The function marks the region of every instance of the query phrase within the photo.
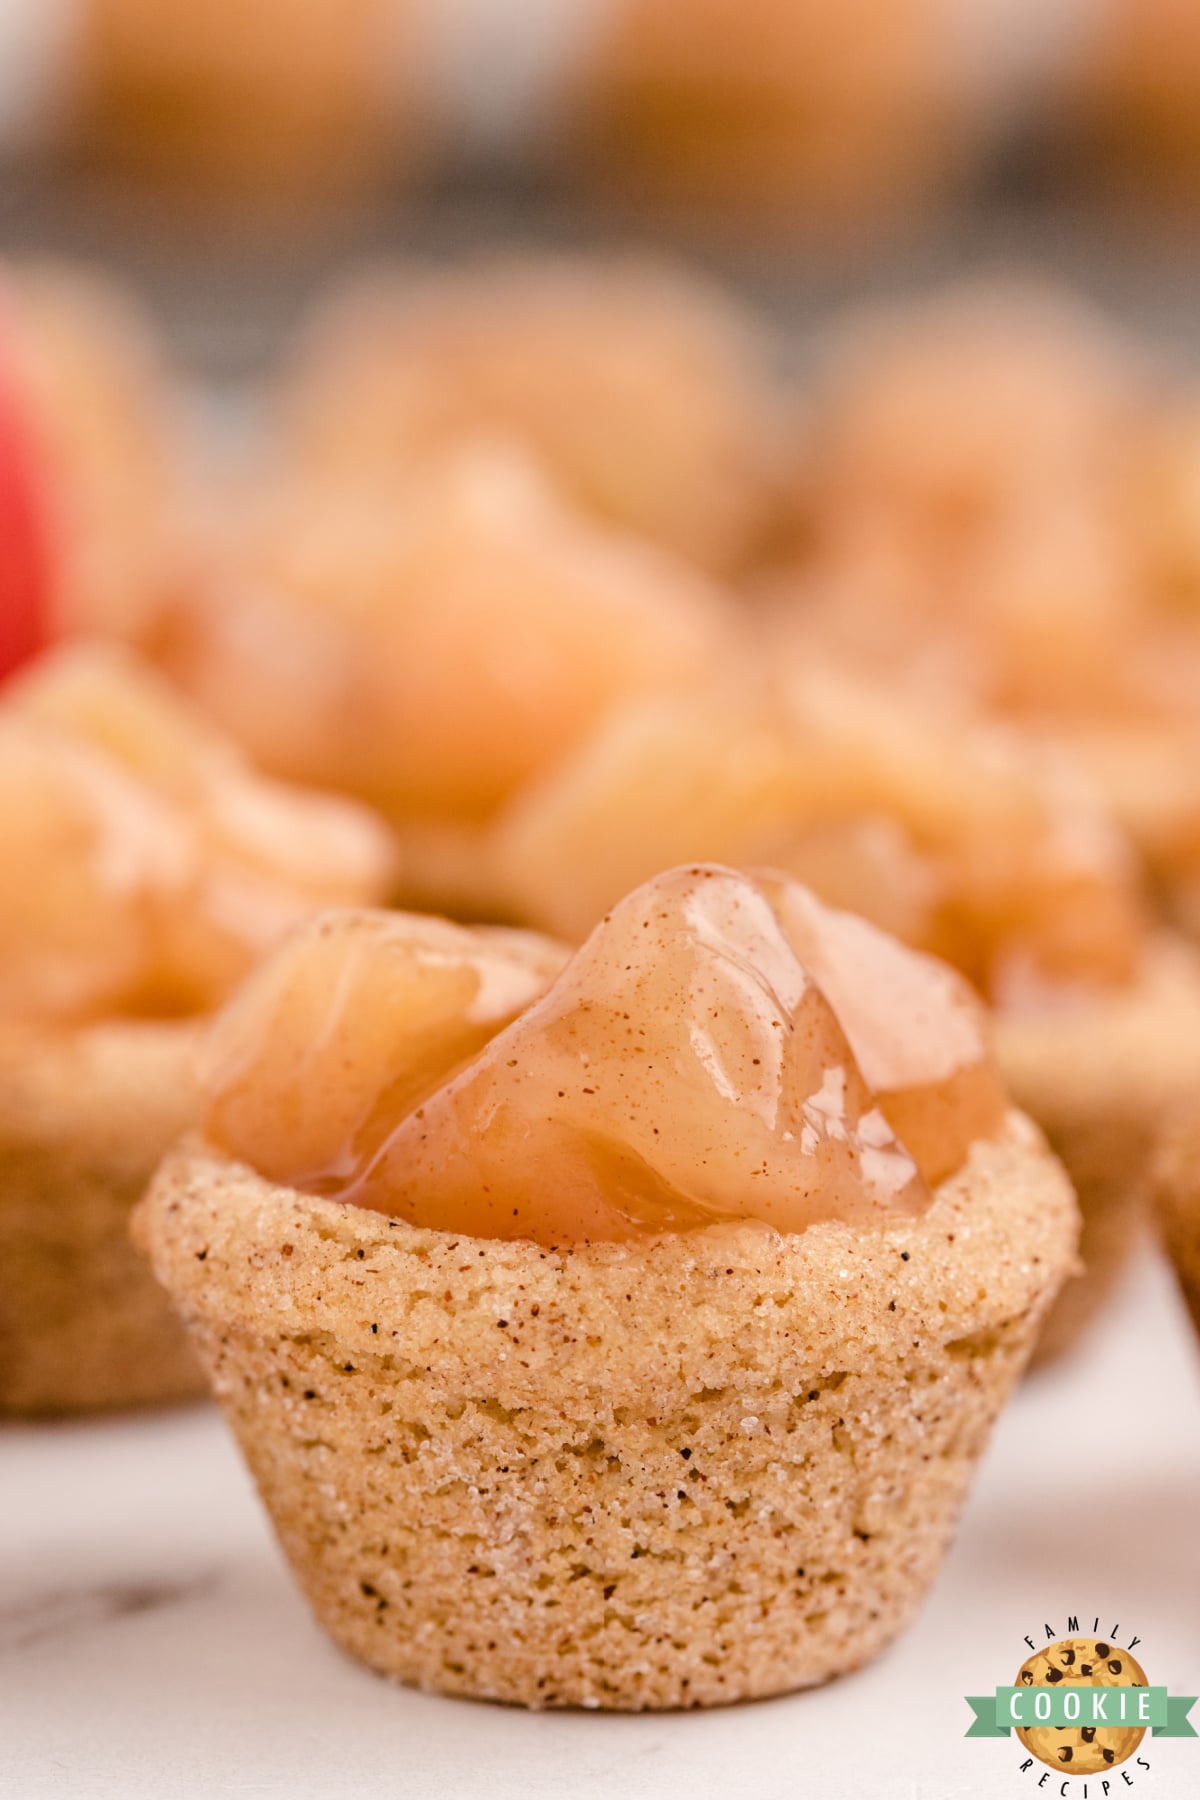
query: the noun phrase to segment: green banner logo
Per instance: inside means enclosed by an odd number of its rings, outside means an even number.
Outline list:
[[[1155,1737],[1195,1738],[1198,1733],[1187,1717],[1198,1696],[1169,1695],[1165,1687],[1090,1686],[1061,1684],[1056,1686],[1034,1685],[998,1686],[991,1695],[965,1697],[975,1716],[964,1736],[994,1738],[1006,1737],[1015,1729],[1113,1728],[1149,1728]]]

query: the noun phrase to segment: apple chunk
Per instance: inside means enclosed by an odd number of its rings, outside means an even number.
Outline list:
[[[566,961],[567,951],[535,934],[496,928],[467,929],[433,917],[365,910],[321,914],[299,929],[248,981],[214,1026],[205,1054],[208,1136],[278,1182],[336,1190],[377,1150],[398,1117],[412,1110],[431,1086],[448,1077],[547,987]]]

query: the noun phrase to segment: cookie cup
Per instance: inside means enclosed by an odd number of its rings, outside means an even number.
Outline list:
[[[202,1394],[205,1385],[175,1315],[129,1239],[129,1216],[164,1153],[194,1121],[199,1105],[191,1066],[199,1026],[191,1022],[114,1022],[59,1032],[8,1023],[0,1029],[0,1414],[42,1414],[173,1401]]]
[[[911,1619],[944,1554],[975,1463],[1061,1281],[1074,1265],[1078,1215],[1068,1181],[1030,1122],[1013,1113],[1003,1142],[979,1143],[921,1220],[883,1231],[823,1223],[786,1238],[753,1224],[563,1250],[441,1233],[273,1185],[193,1140],[169,1156],[135,1217],[134,1232],[181,1313],[316,1617],[341,1646],[380,1672],[421,1688],[528,1705],[631,1709],[701,1706],[778,1693],[844,1674],[878,1652]]]
[[[1200,1086],[1200,953],[1186,943],[1165,937],[1155,945],[1136,983],[1057,1015],[996,1015],[995,1050],[1012,1099],[1038,1121],[1075,1185],[1082,1218],[1080,1277],[1067,1283],[1046,1318],[1033,1361],[1043,1366],[1069,1350],[1100,1314],[1148,1218],[1152,1160],[1166,1121]]]
[[[1162,1237],[1175,1268],[1179,1283],[1198,1333],[1200,1329],[1200,1087],[1193,1097],[1191,1110],[1172,1123],[1156,1161],[1154,1189]]]

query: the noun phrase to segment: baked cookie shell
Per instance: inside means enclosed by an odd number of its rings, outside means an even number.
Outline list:
[[[1200,1088],[1189,1116],[1176,1122],[1163,1145],[1155,1167],[1155,1195],[1161,1232],[1198,1334],[1200,1330]]]
[[[182,1328],[129,1239],[129,1215],[167,1148],[194,1122],[199,1106],[191,1065],[199,1026],[189,1022],[115,1022],[57,1032],[9,1023],[0,1029],[0,1414],[37,1414],[165,1402],[200,1395],[205,1387]]]
[[[1143,976],[1129,988],[1058,1016],[995,1016],[995,1046],[1001,1069],[1014,1102],[1038,1121],[1076,1188],[1082,1219],[1080,1279],[1067,1282],[1045,1321],[1033,1361],[1040,1366],[1069,1350],[1101,1312],[1147,1219],[1152,1159],[1166,1119],[1200,1089],[1200,955],[1191,945],[1164,936],[1153,948]]]
[[[786,1239],[754,1225],[552,1252],[529,1242],[460,1238],[275,1186],[193,1141],[168,1157],[135,1219],[135,1234],[180,1310],[314,1612],[335,1641],[382,1673],[424,1688],[522,1704],[639,1709],[705,1705],[787,1691],[852,1669],[883,1647],[911,1618],[943,1555],[974,1464],[1060,1282],[1073,1265],[1078,1216],[1067,1180],[1029,1123],[1015,1114],[1004,1142],[980,1144],[921,1220],[876,1233],[825,1223]]]

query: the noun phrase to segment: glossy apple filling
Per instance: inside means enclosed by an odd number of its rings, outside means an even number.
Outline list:
[[[301,930],[253,977],[217,1022],[208,1045],[206,1130],[212,1143],[272,1180],[444,1230],[557,1244],[616,1239],[750,1218],[790,1233],[829,1218],[866,1226],[919,1215],[977,1138],[996,1135],[1006,1114],[1005,1095],[988,1047],[983,1009],[960,976],[779,876],[752,877],[714,865],[679,868],[652,879],[616,905],[573,956],[530,934],[463,928],[404,914],[330,914]]]
[[[700,856],[743,867],[770,863],[845,908],[959,969],[995,1005],[1029,1006],[1127,982],[1139,972],[1146,924],[1129,851],[1084,787],[1049,753],[910,699],[814,657],[802,680],[740,682],[681,698],[664,696],[626,708],[509,812],[498,832],[498,861],[518,915],[577,942],[618,895],[666,864]]]
[[[383,898],[392,861],[389,835],[372,816],[345,802],[293,790],[263,779],[160,680],[123,651],[87,646],[48,655],[7,684],[0,714],[0,1016],[70,1022],[112,1015],[167,1015],[206,1011],[217,1005],[267,949],[316,908]]]

